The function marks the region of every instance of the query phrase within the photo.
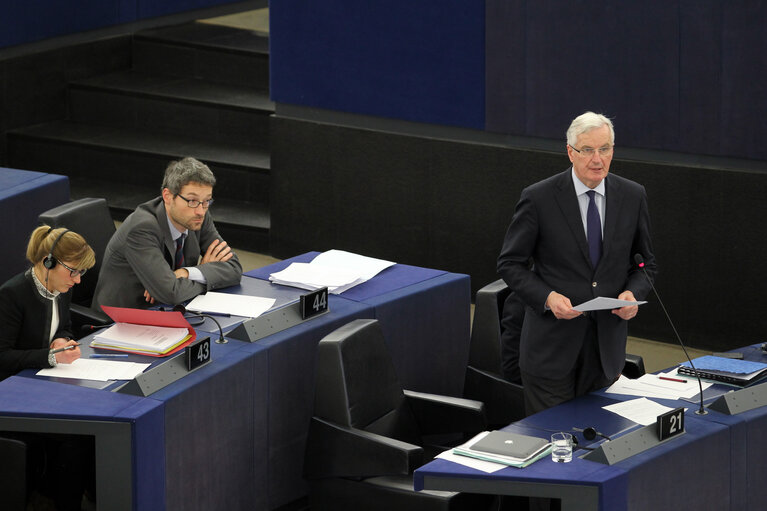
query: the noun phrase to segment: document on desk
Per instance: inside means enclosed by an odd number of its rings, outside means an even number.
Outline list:
[[[187,310],[203,313],[216,313],[255,318],[260,316],[271,308],[274,304],[276,300],[272,298],[231,294],[227,293],[211,292],[195,297],[186,307]]]
[[[189,335],[189,329],[180,327],[165,327],[125,323],[116,323],[96,335],[90,345],[92,347],[101,347],[111,349],[116,348],[146,353],[166,353],[184,341]]]
[[[319,266],[314,266],[310,263],[291,263],[286,269],[270,275],[269,280],[275,283],[309,290],[315,290],[326,286],[331,294],[338,294],[365,281],[352,271],[336,268],[330,268]]]
[[[80,358],[69,364],[59,364],[52,368],[42,369],[36,373],[41,376],[78,379],[104,381],[115,380],[132,380],[152,364],[146,363],[125,362],[119,361],[97,360]]]
[[[697,380],[684,378],[674,372],[654,374],[646,374],[637,379],[630,379],[623,376],[604,391],[609,394],[632,395],[651,398],[674,399],[688,399],[697,395],[700,390]],[[703,390],[711,386],[711,382],[703,382]]]
[[[604,297],[598,297],[573,307],[573,309],[582,312],[602,310],[610,310],[633,305],[641,305],[647,303],[646,301],[630,301]]]
[[[292,263],[285,269],[270,275],[269,280],[278,284],[312,290],[328,287],[329,292],[333,294],[339,294],[372,278],[380,272],[397,263],[337,250],[331,250],[318,255],[309,263]]]
[[[395,262],[370,257],[344,251],[334,249],[319,254],[310,264],[328,267],[351,270],[364,280],[369,280],[385,269],[396,264]]]
[[[636,399],[604,406],[603,409],[617,414],[632,421],[642,425],[648,425],[656,423],[658,416],[674,409],[667,407],[645,398]]]

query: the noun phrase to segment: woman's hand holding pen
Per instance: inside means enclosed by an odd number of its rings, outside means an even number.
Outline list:
[[[55,353],[57,363],[70,364],[81,357],[81,352],[79,348],[79,344],[75,340],[64,338],[57,338],[50,345],[51,350],[61,350]]]

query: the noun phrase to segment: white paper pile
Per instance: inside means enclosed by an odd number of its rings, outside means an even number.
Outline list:
[[[208,293],[196,297],[186,306],[186,310],[204,313],[208,313],[229,314],[239,316],[256,318],[260,316],[271,308],[277,300],[270,298],[214,292],[207,292]]]
[[[37,375],[53,377],[81,379],[102,381],[117,380],[131,380],[144,371],[151,364],[147,363],[124,362],[119,361],[95,360],[80,358],[69,364],[59,364],[52,368],[48,368],[38,371]]]
[[[339,250],[330,250],[319,255],[310,263],[292,263],[284,270],[270,275],[269,280],[275,283],[310,290],[315,290],[326,286],[331,294],[339,294],[353,287],[370,279],[385,269],[397,263],[368,257]]]
[[[612,385],[606,389],[606,393],[611,394],[633,395],[651,398],[674,399],[692,398],[700,393],[698,381],[693,377],[685,377],[674,372],[656,374],[646,374],[637,379],[629,379],[622,376]],[[704,390],[711,386],[712,382],[703,382],[702,386]]]
[[[162,327],[124,323],[116,323],[109,328],[96,335],[89,346],[96,348],[117,349],[117,350],[148,354],[166,354],[183,342],[190,335],[187,328]]]

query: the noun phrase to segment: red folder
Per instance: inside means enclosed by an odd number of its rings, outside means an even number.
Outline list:
[[[137,352],[126,349],[98,347],[98,349],[135,353],[148,356],[163,357],[176,353],[184,348],[196,340],[196,331],[194,330],[180,311],[162,311],[106,306],[102,305],[101,308],[114,322],[163,327],[187,328],[190,334],[189,339],[168,352],[161,354],[155,354],[143,352]]]

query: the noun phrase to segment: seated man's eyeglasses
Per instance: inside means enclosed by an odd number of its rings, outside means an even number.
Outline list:
[[[73,278],[79,275],[81,277],[86,273],[87,269],[75,269],[67,265],[60,261],[61,260],[56,259],[57,263],[64,267],[66,269],[70,271],[70,276]]]
[[[194,199],[188,199],[184,197],[179,194],[176,195],[185,201],[186,201],[188,207],[195,208],[202,204],[203,209],[208,209],[213,203],[215,199],[211,199],[203,201],[198,200]]]
[[[588,157],[593,157],[593,156],[597,150],[600,156],[605,157],[611,154],[615,146],[603,146],[597,149],[591,147],[585,146],[580,149],[570,146],[573,150],[582,155]]]

